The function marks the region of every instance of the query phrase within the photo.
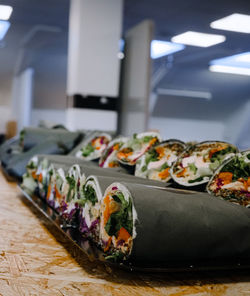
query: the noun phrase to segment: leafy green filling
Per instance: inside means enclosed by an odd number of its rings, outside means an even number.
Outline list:
[[[88,144],[84,147],[82,149],[82,156],[86,157],[90,155],[95,150],[93,146],[89,143],[90,144]]]
[[[214,171],[219,167],[220,163],[220,161],[219,160],[215,160],[215,161],[209,164],[209,168],[213,171]]]
[[[35,169],[36,167],[33,161],[31,161],[31,163],[30,161],[26,167],[28,169]]]
[[[111,261],[114,262],[120,262],[125,259],[124,256],[125,258],[125,254],[120,251],[117,251],[111,255],[105,256],[105,260]]]
[[[199,177],[193,180],[188,180],[188,183],[192,183],[199,182],[203,180],[203,177]]]
[[[119,231],[122,227],[126,229],[131,236],[132,234],[133,229],[132,208],[132,204],[131,200],[127,201],[125,200],[124,195],[120,192],[115,192],[117,193],[111,197],[118,203],[119,203],[120,207],[119,211],[112,213],[109,218],[105,226],[105,229],[108,235],[117,237]]]
[[[95,189],[92,186],[88,185],[86,186],[85,186],[83,190],[84,190],[84,197],[92,203],[92,205],[96,205],[94,204],[98,201]]]
[[[194,163],[189,163],[188,166],[191,171],[194,172],[195,175],[197,171],[197,168]]]
[[[247,157],[250,161],[250,152],[247,156]]]
[[[161,166],[160,171],[162,171],[166,169],[167,168],[169,168],[169,166],[167,162],[165,163]]]
[[[158,159],[158,154],[156,150],[154,149],[152,149],[148,151],[146,155],[146,159],[145,162],[147,166],[150,162],[152,162],[157,161]]]
[[[233,175],[232,181],[236,181],[240,178],[246,179],[247,180],[250,175],[250,163],[247,163],[245,162],[243,157],[236,157],[234,158],[222,168],[221,172],[231,172]]]
[[[66,179],[69,185],[69,189],[67,195],[66,200],[68,203],[71,199],[71,195],[73,190],[74,191],[75,190],[76,182],[74,178],[75,177],[66,176]]]
[[[143,142],[146,143],[150,142],[150,140],[151,140],[155,137],[151,136],[146,136],[144,137],[143,138]]]
[[[221,162],[225,157],[226,154],[232,153],[236,153],[236,149],[234,147],[230,146],[228,146],[228,147],[222,150],[215,152],[210,159],[211,162],[215,162],[217,160]]]

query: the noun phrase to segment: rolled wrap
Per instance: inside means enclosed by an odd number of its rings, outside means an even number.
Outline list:
[[[60,168],[60,164],[66,165],[70,166],[74,164],[78,164],[80,166],[82,173],[84,173],[87,178],[89,175],[93,175],[109,177],[114,178],[113,180],[115,181],[115,178],[118,178],[126,180],[131,180],[136,183],[141,184],[149,185],[159,187],[157,186],[164,187],[170,185],[157,181],[144,179],[127,174],[124,174],[122,169],[118,167],[119,168],[101,168],[95,165],[94,163],[86,161],[83,160],[72,156],[54,155],[37,155],[38,159],[40,160],[44,158],[46,158],[50,164],[57,164]]]
[[[172,163],[176,161],[177,157],[183,152],[186,147],[185,143],[175,139],[171,139],[158,144],[153,147],[148,151],[140,158],[138,160],[136,164],[135,175],[139,177],[151,179],[166,182],[170,180],[171,176],[169,171]]]
[[[103,195],[111,180],[110,179],[102,178],[98,176],[90,175],[87,179],[85,185],[83,189],[83,194],[85,197],[85,204],[80,208],[79,221],[79,230],[83,235],[88,237],[92,239],[95,243],[99,244],[99,235],[100,213],[100,203]],[[101,179],[101,182],[98,181]]]
[[[69,151],[71,150],[77,145],[84,135],[82,133],[78,132],[71,132],[64,129],[50,129],[44,128],[26,127],[23,131],[23,139],[21,143],[22,146],[24,151],[26,151],[37,145],[41,144],[49,138],[52,138],[60,143],[66,147],[64,148]]]
[[[131,195],[137,218],[135,224],[135,229],[136,235],[133,241],[132,249],[127,261],[135,266],[141,266],[146,264],[153,265],[166,266],[173,263],[187,262],[193,264],[200,261],[217,260],[250,259],[250,210],[224,201],[218,198],[211,199],[206,193],[189,193],[185,194],[173,189],[169,191],[152,189],[139,185],[122,182],[121,184],[125,186]],[[117,186],[117,183],[112,183],[105,193],[105,195],[109,192],[110,188]]]
[[[11,160],[13,156],[22,153],[22,149],[19,144],[19,140],[17,137],[13,137],[15,138],[12,138],[3,143],[0,147],[0,155],[1,165],[4,167],[6,167]]]
[[[75,164],[71,167],[70,167],[66,176],[66,181],[64,182],[62,192],[64,193],[63,196],[60,207],[60,212],[64,218],[68,223],[72,223],[72,221],[76,220],[76,218],[80,205],[81,201],[83,198],[83,190],[86,180],[86,178],[84,174],[82,174],[79,165]]]
[[[225,161],[215,172],[213,176],[207,186],[207,191],[210,193],[223,198],[226,200],[248,207],[250,206],[250,150],[248,150],[237,154],[233,157]]]
[[[231,144],[226,142],[216,141],[205,141],[189,147],[183,152],[173,164],[170,170],[170,173],[174,181],[178,184],[184,186],[195,186],[203,184],[208,183],[214,172],[220,165],[224,160],[230,157],[235,154],[238,150],[235,146]]]
[[[94,133],[89,136],[84,142],[83,140],[80,150],[75,153],[75,156],[88,161],[92,160],[96,160],[100,158],[103,152],[106,148],[112,138],[110,134],[102,132],[103,133]]]
[[[61,146],[60,145],[55,139],[48,139],[41,144],[33,148],[26,152],[13,156],[8,164],[6,168],[6,172],[11,176],[15,177],[20,180],[22,176],[25,172],[27,163],[28,163],[31,158],[35,155],[44,153],[45,154],[65,154],[65,148]]]
[[[154,145],[159,143],[161,141],[161,137],[159,133],[155,132],[144,132],[146,133],[134,134],[133,138],[129,139],[121,148],[117,153],[117,158],[120,163],[124,165],[130,166],[134,166],[139,158]]]
[[[99,166],[105,168],[110,168],[119,167],[120,165],[117,158],[117,153],[120,148],[127,142],[129,138],[123,137],[119,137],[117,138],[116,138],[110,142],[105,150],[106,151],[103,151],[102,155],[99,161]]]

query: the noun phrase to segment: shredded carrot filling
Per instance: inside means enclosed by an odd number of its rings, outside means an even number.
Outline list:
[[[110,237],[105,248],[104,247],[104,252],[107,252],[109,250],[111,243],[112,240],[111,237]]]
[[[99,138],[93,138],[95,139],[91,140],[91,145],[94,146],[96,142],[98,139]]]
[[[158,159],[162,159],[160,158],[164,157],[164,148],[162,147],[156,147],[155,149],[158,154]]]
[[[36,172],[34,170],[31,174],[34,180],[38,179],[37,178]]]
[[[113,168],[114,167],[118,167],[119,166],[117,162],[113,161],[112,163],[111,161],[108,165],[108,167]]]
[[[158,176],[162,179],[164,179],[168,177],[169,175],[169,168],[164,169],[163,171],[158,174]]]
[[[119,231],[118,234],[117,241],[122,240],[124,240],[124,242],[128,241],[128,240],[131,236],[128,232],[123,226]]]
[[[46,198],[48,199],[51,193],[51,184],[49,184]]]
[[[157,138],[154,138],[150,140],[149,145],[151,145],[151,146],[155,144],[157,142]]]
[[[39,182],[41,183],[43,179],[42,173],[40,173],[38,179]]]
[[[104,199],[104,202],[103,200],[105,207],[103,214],[104,224],[104,225],[106,224],[109,218],[111,213],[110,212],[109,206],[110,198],[108,194]]]
[[[61,195],[58,189],[57,188],[56,184],[55,187],[55,192],[56,198],[60,200],[61,199]]]
[[[129,148],[125,148],[123,149],[117,153],[117,157],[121,159],[122,158],[126,158],[131,155],[133,154],[133,150],[132,152]]]
[[[209,158],[211,158],[213,154],[217,152],[225,149],[227,147],[225,146],[221,146],[223,147],[214,148],[209,151]]]
[[[187,169],[185,168],[177,174],[176,175],[178,178],[183,177],[184,177],[185,172],[186,174]]]
[[[117,144],[113,146],[113,150],[118,150],[119,148],[119,144],[117,142]]]
[[[219,172],[218,178],[222,179],[222,182],[223,180],[224,185],[231,183],[232,181],[233,174],[230,172],[221,172],[220,174]]]
[[[247,180],[246,180],[242,178],[239,178],[238,181],[242,182],[244,185],[245,190],[248,191],[248,187],[250,186],[250,178],[249,176]]]

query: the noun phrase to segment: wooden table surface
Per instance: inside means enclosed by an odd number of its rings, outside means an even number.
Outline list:
[[[0,295],[6,296],[27,295],[63,295],[67,296],[80,295],[144,295],[166,295],[171,296],[192,295],[199,296],[212,295],[216,296],[227,295],[237,296],[242,295],[250,295],[250,270],[240,271],[232,271],[184,273],[171,273],[159,274],[139,273],[114,270],[100,262],[92,262],[72,243],[49,221],[40,214],[20,193],[15,183],[8,183],[0,172]]]

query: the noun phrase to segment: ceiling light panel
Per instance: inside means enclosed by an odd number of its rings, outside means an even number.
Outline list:
[[[250,15],[248,15],[235,13],[233,14],[228,16],[221,19],[215,21],[210,24],[210,27],[216,29],[231,31],[245,33],[250,33]]]
[[[250,69],[248,68],[244,68],[228,66],[220,65],[211,65],[210,67],[209,65],[209,70],[212,72],[226,73],[230,74],[245,75],[250,76]]]
[[[225,35],[209,34],[191,31],[188,31],[184,33],[173,37],[172,37],[171,41],[174,42],[189,45],[201,47],[207,47],[211,46],[224,42],[226,39]]]
[[[210,65],[221,65],[234,67],[249,68],[250,70],[250,52],[245,52],[243,53],[242,53],[226,57],[217,59],[210,61]]]
[[[151,43],[151,58],[156,59],[162,57],[182,50],[186,47],[182,44],[178,44],[170,42],[158,40],[153,40]]]
[[[211,61],[210,64],[209,70],[213,72],[229,73],[233,74],[244,75],[250,75],[250,52],[246,52],[239,54],[217,59]]]
[[[10,17],[12,13],[13,9],[11,6],[4,5],[0,5],[0,20],[8,20]]]
[[[7,32],[10,26],[10,23],[7,21],[1,21],[0,19],[0,40],[2,40],[5,36],[5,35]]]

